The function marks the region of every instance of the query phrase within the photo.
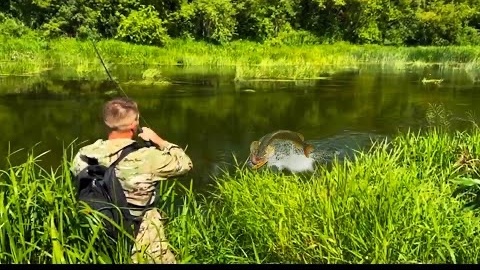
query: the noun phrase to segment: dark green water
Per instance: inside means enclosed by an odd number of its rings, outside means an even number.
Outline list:
[[[268,133],[280,129],[288,129],[301,132],[307,140],[334,142],[333,137],[351,133],[390,135],[426,125],[425,113],[430,103],[441,104],[457,116],[464,117],[468,111],[479,116],[480,85],[476,80],[479,74],[457,70],[444,70],[435,68],[406,71],[384,71],[366,70],[338,73],[328,79],[303,82],[234,82],[234,70],[183,69],[176,67],[169,67],[162,70],[164,76],[174,84],[166,86],[131,84],[121,84],[128,95],[138,101],[143,119],[165,139],[183,146],[189,145],[187,151],[194,163],[194,170],[191,175],[199,188],[209,182],[209,175],[219,174],[221,166],[233,164],[233,154],[242,164],[248,156],[250,143]],[[34,152],[38,154],[46,150],[51,151],[41,158],[41,165],[57,167],[60,163],[63,146],[75,140],[93,142],[96,138],[104,136],[100,113],[102,104],[112,96],[106,93],[115,89],[115,85],[107,80],[80,80],[68,79],[67,71],[59,69],[38,77],[0,77],[0,118],[2,133],[0,144],[3,166],[9,147],[13,150],[26,149],[14,155],[14,161],[24,161],[27,150],[36,144]],[[118,67],[111,71],[121,83],[138,77],[143,68],[133,67]],[[421,83],[423,77],[445,79],[440,86]],[[106,78],[105,74],[99,73],[95,77]],[[454,127],[461,129],[463,125],[454,123]]]

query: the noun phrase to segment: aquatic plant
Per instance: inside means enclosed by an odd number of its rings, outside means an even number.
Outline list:
[[[240,81],[255,78],[300,79],[314,79],[339,70],[357,70],[374,65],[385,69],[404,70],[416,66],[438,65],[453,68],[462,68],[466,70],[479,70],[478,62],[480,51],[477,47],[465,46],[437,47],[392,47],[372,45],[354,45],[343,43],[318,45],[290,46],[274,46],[244,41],[237,41],[221,45],[213,45],[208,43],[178,40],[169,41],[166,46],[160,47],[131,44],[114,40],[102,40],[96,44],[110,69],[115,65],[128,65],[147,66],[172,65],[185,66],[226,66],[235,68],[235,78]],[[76,69],[79,76],[92,76],[91,72],[103,72],[90,42],[64,38],[45,41],[3,37],[0,45],[1,61],[7,63],[0,68],[0,74],[13,74],[36,73],[52,67],[67,67]]]

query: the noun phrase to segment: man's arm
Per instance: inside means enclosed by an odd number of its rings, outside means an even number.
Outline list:
[[[155,150],[155,156],[152,160],[152,171],[157,175],[163,178],[165,178],[183,175],[189,172],[193,167],[192,161],[188,155],[178,146],[174,144],[169,143],[163,150]]]
[[[76,155],[72,161],[70,170],[73,174],[74,176],[78,175],[79,172],[87,166],[88,166],[87,162],[83,161],[80,156],[81,156],[80,150]]]
[[[156,145],[159,150],[155,150],[155,158],[152,158],[152,170],[159,176],[164,178],[181,175],[185,174],[193,168],[192,162],[188,155],[177,145],[169,142],[163,139],[159,136],[152,130],[150,128],[142,127],[142,132],[138,136],[147,141],[152,141]],[[156,152],[159,151],[160,153]]]

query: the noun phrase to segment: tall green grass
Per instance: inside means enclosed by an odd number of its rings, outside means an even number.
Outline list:
[[[442,128],[431,128],[424,132],[402,134],[389,141],[376,143],[368,152],[358,153],[355,159],[335,162],[329,167],[320,166],[312,175],[297,175],[250,170],[241,166],[218,177],[209,194],[196,194],[194,190],[179,185],[167,187],[161,207],[171,218],[167,226],[167,235],[180,263],[479,263],[480,240],[478,236],[480,221],[478,210],[464,207],[471,197],[465,192],[456,195],[458,179],[462,179],[469,170],[464,166],[458,166],[458,157],[468,152],[470,161],[480,157],[480,131],[476,129],[462,132],[447,132]],[[70,154],[66,150],[61,165],[57,170],[47,170],[38,166],[39,155],[28,154],[25,163],[13,165],[0,173],[0,261],[4,263],[130,263],[129,247],[123,240],[115,244],[108,240],[97,221],[85,210],[78,211],[68,170]]]
[[[465,202],[462,198],[453,196],[457,186],[450,181],[460,173],[454,166],[462,144],[476,146],[475,156],[479,156],[480,134],[477,130],[471,134],[458,132],[452,135],[434,129],[425,134],[408,133],[388,142],[377,144],[369,153],[359,153],[354,161],[335,163],[331,169],[320,167],[312,177],[303,177],[292,175],[279,175],[266,171],[261,173],[240,169],[234,174],[226,175],[220,178],[209,200],[189,200],[188,208],[172,223],[172,244],[177,247],[180,254],[194,262],[223,263],[239,262],[262,263],[276,262],[281,263],[475,263],[479,261],[480,241],[477,236],[480,225],[479,213],[464,208]]]
[[[163,47],[136,45],[114,40],[103,40],[98,42],[97,46],[110,67],[116,64],[132,64],[153,67],[160,65],[202,66],[225,66],[236,67],[236,80],[246,80],[256,78],[297,79],[314,78],[343,69],[356,69],[370,65],[403,70],[410,67],[437,64],[448,67],[478,70],[479,64],[480,48],[472,46],[425,47],[395,47],[371,45],[352,45],[345,43],[318,45],[288,46],[275,46],[245,41],[237,41],[221,46],[200,42],[173,40]],[[65,38],[45,41],[40,39],[21,39],[2,37],[0,62],[4,63],[0,68],[0,74],[16,74],[41,72],[42,70],[54,67],[67,67],[75,69],[80,77],[90,73],[104,72],[92,46],[91,42]]]
[[[9,168],[0,172],[0,262],[6,263],[130,263],[130,252],[131,244],[128,240],[129,235],[123,234],[118,241],[112,241],[103,230],[103,226],[99,221],[99,215],[91,213],[91,209],[77,205],[73,186],[70,177],[67,156],[66,152],[59,168],[47,170],[38,166],[39,159],[46,153],[34,155],[33,151],[28,153],[26,161],[19,165],[10,164]]]

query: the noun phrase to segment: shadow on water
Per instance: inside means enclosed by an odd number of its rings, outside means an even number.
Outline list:
[[[473,105],[480,102],[479,85],[472,74],[456,70],[424,69],[389,72],[372,69],[334,74],[321,80],[291,81],[234,81],[234,70],[187,69],[175,67],[161,68],[161,80],[169,83],[155,83],[144,78],[146,67],[115,67],[112,71],[128,95],[138,101],[143,118],[165,139],[186,147],[194,163],[194,171],[185,180],[194,179],[194,188],[201,189],[211,182],[211,176],[220,174],[221,169],[234,163],[234,155],[241,164],[247,160],[250,142],[280,128],[301,132],[306,139],[340,151],[349,145],[350,136],[337,137],[348,132],[362,134],[376,134],[387,136],[409,129],[415,130],[425,125],[425,111],[430,103],[440,103],[455,114],[464,114],[467,110],[478,114],[478,106]],[[2,135],[0,141],[0,152],[7,153],[9,145],[13,151],[22,148],[27,149],[40,142],[35,148],[35,153],[51,150],[49,154],[42,157],[41,165],[58,167],[63,147],[75,140],[93,142],[96,138],[105,137],[101,119],[101,108],[104,102],[113,96],[122,94],[117,92],[114,84],[105,79],[106,75],[101,73],[86,79],[72,79],[67,70],[57,69],[38,77],[0,77],[0,120],[2,124]],[[422,78],[444,78],[440,85],[423,84]],[[14,156],[19,161],[25,160],[26,154],[24,150]]]

